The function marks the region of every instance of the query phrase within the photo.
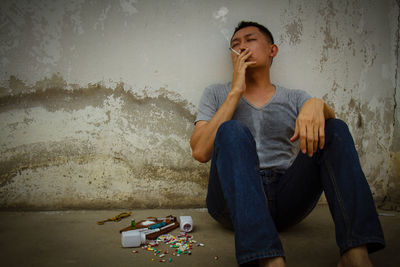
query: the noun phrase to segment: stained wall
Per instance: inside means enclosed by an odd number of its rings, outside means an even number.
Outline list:
[[[399,90],[399,6],[397,0],[319,1],[315,0],[293,1],[211,1],[177,0],[161,1],[149,0],[91,1],[87,0],[65,1],[60,0],[6,1],[0,3],[0,207],[4,209],[17,208],[41,209],[130,207],[204,207],[209,165],[195,162],[191,157],[189,142],[198,103],[203,89],[210,84],[230,81],[232,74],[228,41],[236,24],[241,20],[255,20],[269,27],[280,49],[272,69],[272,82],[286,87],[303,89],[315,96],[322,98],[333,107],[339,117],[348,123],[360,156],[360,160],[377,203],[389,209],[397,209],[400,204]]]

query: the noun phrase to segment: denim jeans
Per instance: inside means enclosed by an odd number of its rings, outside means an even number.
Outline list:
[[[240,122],[233,120],[225,122],[219,127],[215,140],[210,172],[207,199],[207,207],[210,215],[224,226],[234,229],[236,257],[239,264],[255,261],[262,258],[280,256],[285,257],[278,231],[291,226],[299,222],[309,214],[315,206],[322,192],[325,192],[331,214],[335,225],[336,239],[341,254],[351,248],[366,244],[370,253],[385,247],[383,234],[369,186],[361,168],[353,140],[347,126],[343,121],[336,119],[328,119],[325,125],[325,145],[322,150],[318,150],[311,158],[300,152],[294,162],[286,171],[281,173],[270,170],[260,170],[256,147],[254,139],[248,128]]]

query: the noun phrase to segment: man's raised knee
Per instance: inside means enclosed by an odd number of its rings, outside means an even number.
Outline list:
[[[326,141],[330,140],[335,136],[343,138],[351,137],[351,134],[347,124],[343,121],[339,119],[327,119],[325,125],[325,135]]]
[[[327,121],[326,119],[325,127],[327,131],[349,131],[348,125],[342,120],[338,119],[328,119]]]
[[[252,137],[251,133],[247,126],[241,122],[240,122],[236,120],[230,120],[221,124],[219,128],[218,129],[216,136],[216,140],[220,140],[226,142],[232,141],[236,141],[242,138],[247,138]]]

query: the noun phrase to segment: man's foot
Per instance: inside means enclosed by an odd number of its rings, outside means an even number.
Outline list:
[[[350,249],[343,254],[337,266],[340,267],[373,267],[373,265],[369,258],[367,249],[365,245],[361,246]]]
[[[286,266],[283,257],[271,257],[273,258],[268,258],[260,259],[259,262],[259,266],[262,267],[284,267]]]

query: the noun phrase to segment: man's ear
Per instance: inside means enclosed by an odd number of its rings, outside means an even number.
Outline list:
[[[273,44],[270,46],[270,52],[269,56],[271,56],[273,58],[276,56],[279,50],[277,45]]]

